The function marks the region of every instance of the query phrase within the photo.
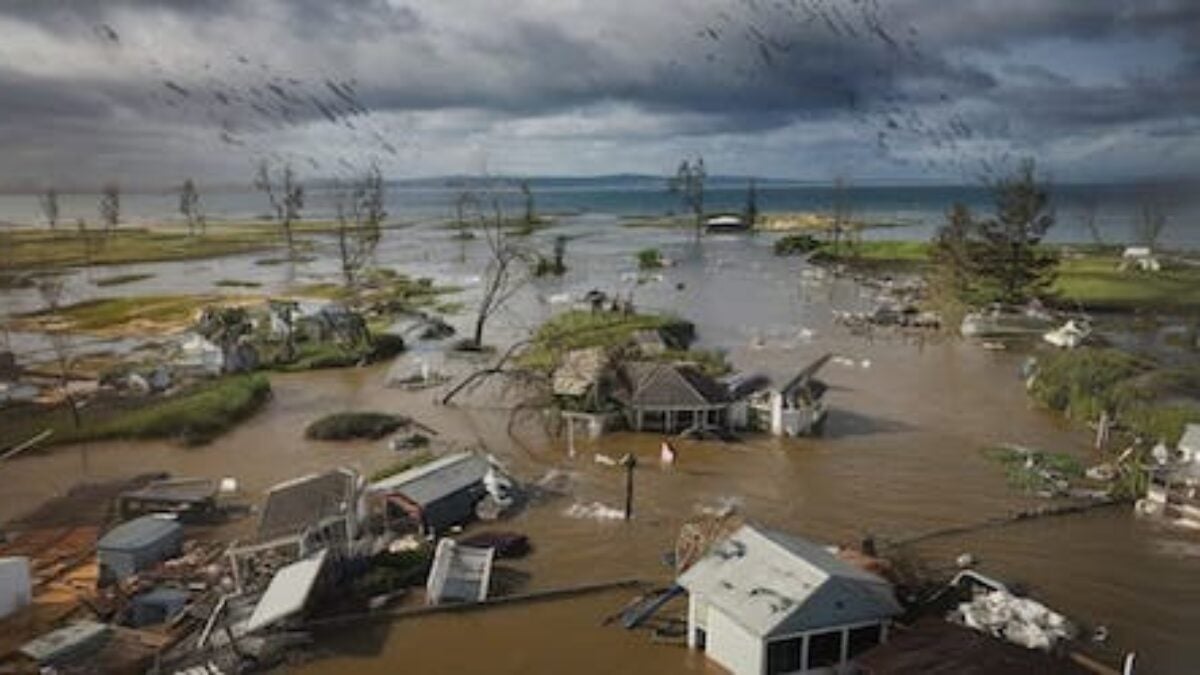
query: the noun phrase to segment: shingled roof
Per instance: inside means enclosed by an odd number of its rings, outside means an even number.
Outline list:
[[[625,385],[620,395],[623,402],[632,407],[655,408],[675,408],[704,407],[729,403],[727,388],[692,365],[649,362],[630,362],[624,366]]]

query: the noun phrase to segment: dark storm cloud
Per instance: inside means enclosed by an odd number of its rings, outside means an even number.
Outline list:
[[[315,167],[346,161],[336,153],[358,144],[373,152],[407,144],[488,146],[500,135],[518,133],[531,154],[551,157],[558,146],[567,162],[576,142],[620,143],[622,138],[654,143],[663,157],[714,138],[778,136],[807,124],[831,131],[845,143],[867,143],[885,164],[897,148],[924,146],[961,154],[984,142],[1036,141],[1110,133],[1140,126],[1156,130],[1186,128],[1200,113],[1200,4],[1190,0],[1036,0],[933,2],[926,0],[795,0],[784,2],[697,0],[686,3],[607,2],[583,5],[542,0],[519,0],[503,5],[482,0],[419,4],[378,0],[263,0],[259,2],[164,0],[14,0],[0,5],[0,58],[9,68],[0,72],[0,135],[15,153],[24,142],[23,165],[0,164],[0,179],[90,171],[89,158],[100,152],[150,176],[160,173],[163,137],[207,139],[195,152],[214,166],[227,166],[230,153],[254,154],[292,148]],[[1084,45],[1166,40],[1177,47],[1178,61],[1131,77],[1115,57],[1107,81],[1086,81],[1049,47],[1036,63],[1021,58],[1027,46],[1045,40]],[[795,134],[797,155],[818,140]],[[53,132],[59,122],[70,122],[71,135]]]

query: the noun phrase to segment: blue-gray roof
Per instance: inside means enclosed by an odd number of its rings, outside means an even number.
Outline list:
[[[842,561],[823,547],[803,539],[744,525],[713,548],[678,579],[679,584],[722,612],[753,635],[767,637],[887,619],[901,612],[889,582]]]
[[[111,530],[100,539],[97,545],[100,550],[137,550],[156,543],[168,537],[176,536],[182,529],[181,525],[174,520],[152,515],[146,515],[124,523]]]
[[[372,484],[372,491],[398,493],[419,506],[424,506],[450,495],[466,489],[482,481],[491,466],[484,458],[469,452],[464,452],[447,456],[421,466],[384,479]]]

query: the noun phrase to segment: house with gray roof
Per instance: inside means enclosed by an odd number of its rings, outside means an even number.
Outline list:
[[[728,428],[730,424],[729,408],[733,400],[727,387],[691,364],[634,361],[624,365],[615,397],[625,410],[628,425],[635,431],[657,431],[665,433],[678,433],[696,427]]]
[[[371,493],[383,495],[389,506],[398,508],[427,532],[439,532],[468,521],[473,517],[476,504],[488,493],[483,481],[491,467],[485,458],[470,452],[461,452],[443,457],[423,465],[372,483],[369,489]]]
[[[857,657],[886,640],[890,620],[902,612],[889,582],[840,559],[824,547],[803,539],[746,524],[718,543],[676,580],[689,593],[687,645],[704,650],[709,658],[736,675],[776,675],[784,673],[831,673],[845,670]]]

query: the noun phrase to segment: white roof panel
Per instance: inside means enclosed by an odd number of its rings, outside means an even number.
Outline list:
[[[316,582],[327,556],[327,550],[323,549],[314,555],[281,568],[272,579],[267,589],[259,601],[245,627],[247,633],[266,627],[300,612],[304,606]]]

